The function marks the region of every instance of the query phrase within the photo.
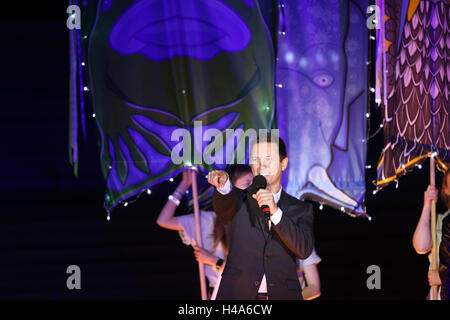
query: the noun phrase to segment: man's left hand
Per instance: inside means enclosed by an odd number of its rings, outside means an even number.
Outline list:
[[[275,213],[278,209],[278,208],[274,200],[274,197],[272,192],[266,189],[259,189],[257,193],[252,195],[252,196],[258,203],[259,207],[263,207],[261,206],[266,205],[269,207],[271,215]]]

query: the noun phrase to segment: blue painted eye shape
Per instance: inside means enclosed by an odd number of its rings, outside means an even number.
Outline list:
[[[325,88],[330,86],[333,82],[334,78],[328,73],[326,72],[322,72],[318,74],[317,74],[313,77],[313,81],[318,85]]]

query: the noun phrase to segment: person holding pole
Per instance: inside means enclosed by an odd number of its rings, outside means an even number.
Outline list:
[[[201,232],[201,237],[203,241],[203,246],[198,246],[196,240],[194,214],[189,214],[175,217],[174,214],[185,192],[192,184],[190,169],[185,169],[182,174],[182,180],[168,200],[158,216],[156,223],[161,227],[170,230],[178,231],[184,244],[193,246],[194,250],[194,255],[197,261],[205,265],[205,275],[208,280],[209,287],[208,294],[208,300],[216,284],[219,271],[224,268],[229,242],[229,235],[224,225],[217,219],[214,211],[200,210]],[[229,165],[226,170],[236,186],[245,189],[252,183],[252,177],[251,168],[246,165]]]
[[[420,254],[424,254],[430,251],[432,247],[431,217],[430,219],[432,201],[438,201],[439,190],[434,185],[429,185],[424,193],[424,202],[421,215],[413,236],[413,246],[416,252]],[[444,214],[439,214],[436,220],[436,238],[438,242],[437,246],[439,247],[439,242],[446,237],[448,242],[448,225],[447,228],[447,234],[443,233],[442,227],[446,225],[443,223],[450,213],[450,170],[447,170],[444,175],[440,194],[441,198],[448,210]],[[446,275],[439,270],[431,268],[431,264],[428,273],[428,281],[431,287],[443,285],[442,276]],[[435,300],[442,298],[442,289],[441,287]],[[444,254],[441,242],[440,255]],[[442,270],[444,261],[440,261]],[[448,283],[444,283],[447,289],[449,287]],[[430,299],[431,289],[427,298]],[[447,265],[448,263],[448,248],[447,250]],[[430,252],[429,257],[431,263],[431,254]],[[448,281],[448,273],[445,281]],[[447,292],[447,299],[449,298]]]

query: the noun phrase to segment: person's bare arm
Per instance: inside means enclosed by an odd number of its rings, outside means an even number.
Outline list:
[[[304,267],[303,270],[304,275],[307,286],[302,290],[302,295],[304,300],[311,300],[316,298],[320,296],[321,295],[320,278],[317,266],[317,264],[313,264]]]
[[[183,231],[183,228],[177,217],[174,216],[177,206],[172,200],[168,200],[159,215],[156,222],[160,227],[171,230],[179,231]],[[191,184],[191,174],[189,170],[183,170],[183,177],[180,183],[177,188],[182,194],[188,189]],[[180,200],[181,200],[181,196],[174,192],[173,196]]]
[[[431,185],[430,184],[424,194],[424,203],[420,219],[415,230],[412,241],[415,251],[420,254],[424,254],[431,250],[432,244],[430,225],[430,221],[431,203],[433,199],[437,201],[438,197],[438,189]]]

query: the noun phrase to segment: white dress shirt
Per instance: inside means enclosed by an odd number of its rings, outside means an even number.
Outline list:
[[[282,211],[279,207],[275,213],[271,215],[269,222],[269,231],[271,227],[271,222],[275,225],[277,225],[280,221],[282,217]],[[229,178],[223,187],[219,189],[218,187],[217,190],[218,192],[224,195],[228,194],[232,190],[232,186]],[[266,275],[264,274],[259,288],[258,293],[267,293],[267,286]],[[274,202],[277,204],[280,198],[282,189],[280,186],[280,190],[276,193],[273,193],[274,198]]]

